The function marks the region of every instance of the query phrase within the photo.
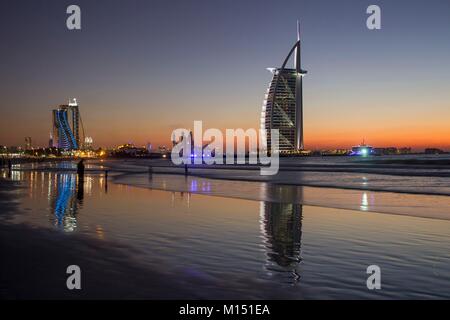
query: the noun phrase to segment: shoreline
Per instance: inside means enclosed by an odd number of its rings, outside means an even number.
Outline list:
[[[267,181],[252,179],[247,179],[240,177],[233,178],[224,176],[223,177],[213,176],[198,174],[193,174],[191,173],[186,176],[196,177],[206,179],[214,180],[235,181],[249,182],[262,183],[266,183],[279,186],[309,187],[314,188],[335,189],[350,190],[361,191],[380,192],[402,194],[420,195],[429,196],[441,196],[446,197],[450,196],[450,194],[445,193],[433,192],[421,192],[398,190],[392,190],[372,187],[362,188],[346,186],[328,185],[327,184],[321,185],[304,183],[300,183],[275,181]],[[152,174],[157,174],[169,176],[172,175],[181,176],[185,176],[184,173],[163,173],[155,172]],[[143,174],[148,172],[125,172],[126,174],[131,175]]]
[[[362,187],[327,184],[320,184],[304,182],[299,182],[265,179],[263,175],[254,178],[241,176],[233,177],[222,175],[217,175],[206,173],[195,173],[195,171],[190,171],[188,175],[184,175],[184,169],[179,167],[166,167],[182,170],[183,172],[171,171],[162,172],[152,171],[152,175],[171,176],[194,177],[213,180],[236,181],[262,183],[267,183],[272,185],[281,186],[308,187],[315,188],[336,189],[372,192],[382,192],[400,194],[449,197],[450,193],[426,191],[402,190],[370,186]],[[148,169],[144,170],[145,167],[141,166],[142,170],[136,171],[132,171],[124,169],[122,170],[104,164],[105,168],[99,169],[85,169],[85,173],[98,174],[102,174],[108,171],[114,181],[117,177],[131,175],[148,174]],[[34,168],[32,169],[18,169],[12,170],[18,172],[31,172],[76,173],[76,168]],[[339,173],[340,171],[331,170],[325,171],[303,170],[287,170],[285,171],[320,173],[328,172],[333,173]],[[351,173],[363,173],[380,175],[379,173],[359,172],[351,171],[341,171]],[[205,168],[198,168],[188,167],[191,169],[204,170]],[[244,169],[230,168],[227,170],[246,170]],[[382,174],[385,176],[398,176],[393,174]],[[427,175],[416,175],[422,177],[435,177]],[[212,169],[213,170],[222,170],[222,168]],[[448,176],[436,176],[445,178]],[[398,175],[408,177],[409,175]],[[163,168],[161,167],[151,167],[154,168]],[[118,174],[115,176],[112,174]]]
[[[111,176],[113,183],[133,187],[151,190],[157,190],[169,192],[185,192],[205,196],[229,198],[251,201],[260,201],[278,203],[294,203],[306,206],[321,207],[342,210],[348,210],[357,211],[362,213],[367,212],[426,219],[446,220],[450,220],[450,207],[445,207],[447,212],[438,211],[425,214],[421,213],[412,214],[410,208],[408,199],[405,199],[402,205],[386,203],[372,208],[370,204],[365,208],[361,208],[361,197],[370,198],[373,193],[382,198],[385,196],[390,197],[399,195],[415,197],[415,196],[432,197],[438,197],[442,200],[449,198],[445,195],[400,193],[385,191],[378,191],[327,187],[305,186],[282,184],[272,184],[275,188],[291,187],[295,188],[287,191],[293,193],[300,192],[303,196],[293,195],[293,198],[286,199],[274,198],[268,199],[254,194],[253,196],[238,194],[230,194],[225,192],[217,191],[213,193],[198,191],[194,192],[188,188],[181,188],[174,185],[170,186],[144,185],[137,183],[130,183],[116,180],[118,177]],[[328,196],[327,201],[318,200],[317,196],[305,200],[304,195],[309,190],[316,191],[320,194],[324,194]],[[205,180],[218,181],[222,180],[234,182],[255,183],[262,183],[257,181],[249,181],[218,179],[204,178]],[[347,204],[348,196],[359,201],[352,204]],[[357,192],[350,195],[346,195],[346,191]],[[430,206],[437,203],[431,199]],[[419,209],[422,213],[425,207],[424,205]],[[380,199],[381,202],[386,200]],[[313,194],[317,192],[310,192]]]
[[[153,172],[152,181],[148,180],[148,172],[142,164],[129,163],[125,162],[125,165],[131,165],[136,168],[121,167],[124,163],[120,161],[119,166],[106,162],[101,162],[101,168],[96,168],[98,164],[94,162],[94,167],[86,170],[86,174],[101,175],[105,170],[109,172],[109,180],[113,183],[148,189],[152,189],[173,192],[189,192],[202,195],[257,201],[262,201],[284,203],[294,203],[313,206],[389,214],[426,218],[450,220],[450,194],[435,192],[390,189],[385,187],[380,188],[373,186],[357,187],[342,185],[308,183],[303,181],[298,182],[270,180],[263,177],[227,176],[222,173],[214,174],[196,173],[193,169],[186,177],[183,173],[175,172],[167,173]],[[285,193],[303,192],[305,190],[314,190],[317,195],[304,198],[292,197],[285,198],[275,197],[269,193],[261,195],[261,190],[274,188],[283,189]],[[185,179],[203,179],[214,187],[208,193],[199,189],[194,190],[185,184]],[[75,169],[67,168],[33,168],[18,170],[23,172],[76,173]],[[240,192],[242,186],[246,186],[245,191]]]

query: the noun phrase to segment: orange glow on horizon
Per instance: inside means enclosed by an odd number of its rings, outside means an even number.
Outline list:
[[[377,130],[373,128],[369,129],[356,128],[327,128],[326,130],[322,128],[305,128],[305,147],[310,150],[319,149],[347,149],[359,144],[364,140],[364,142],[375,147],[410,147],[414,150],[421,150],[429,147],[442,149],[446,151],[450,150],[450,128],[400,127],[396,128],[388,128]],[[112,147],[127,142],[132,142],[136,145],[145,145],[150,141],[154,148],[164,145],[171,148],[171,135],[172,129],[167,128],[158,132],[146,134],[142,131],[135,135],[131,134],[132,129],[125,135],[130,137],[129,139],[121,138],[124,134],[117,132],[111,135],[104,134],[104,139],[99,139],[95,145]],[[219,128],[223,133],[225,137],[225,129]],[[242,129],[253,128],[249,126]],[[210,128],[206,126],[203,130]],[[187,125],[186,129],[191,129]]]

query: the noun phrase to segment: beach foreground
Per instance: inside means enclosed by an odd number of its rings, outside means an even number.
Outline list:
[[[97,299],[101,298],[182,299],[307,299],[350,298],[361,299],[450,298],[450,292],[450,226],[448,196],[380,192],[372,191],[275,185],[252,181],[241,182],[211,179],[202,177],[159,174],[150,176],[135,168],[136,173],[111,171],[107,181],[102,171],[108,164],[93,163],[82,183],[68,164],[61,168],[24,168],[15,172],[10,179],[2,179],[0,191],[1,223],[0,242],[2,259],[0,285],[0,296],[7,299],[28,298]],[[66,286],[66,267],[77,264],[82,270],[82,290],[68,290]],[[369,265],[378,265],[382,272],[382,290],[368,290],[366,269]]]

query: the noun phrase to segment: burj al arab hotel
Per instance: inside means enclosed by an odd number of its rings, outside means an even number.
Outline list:
[[[264,149],[271,150],[271,129],[279,129],[279,153],[295,153],[304,149],[303,132],[303,107],[302,78],[308,72],[301,68],[301,44],[300,37],[299,24],[297,21],[297,40],[282,64],[281,68],[267,68],[273,75],[272,79],[266,93],[262,108],[261,119],[261,128],[266,134],[266,140],[261,141]],[[286,65],[292,56],[294,56],[294,68],[287,68]]]

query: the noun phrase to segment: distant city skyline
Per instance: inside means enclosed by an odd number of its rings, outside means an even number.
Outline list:
[[[377,147],[411,147],[416,150],[432,147],[450,150],[450,58],[450,43],[447,36],[450,31],[450,2],[446,1],[341,1],[245,1],[238,3],[223,0],[173,1],[130,1],[125,7],[121,1],[75,1],[82,9],[82,31],[67,31],[65,10],[72,2],[43,0],[38,2],[6,0],[0,14],[0,34],[4,40],[0,43],[3,64],[0,79],[0,145],[25,145],[25,137],[31,137],[33,146],[47,146],[52,124],[52,110],[69,99],[77,97],[87,136],[92,137],[95,146],[108,147],[130,142],[140,145],[171,145],[171,133],[174,128],[191,128],[194,120],[202,120],[207,127],[224,128],[260,128],[261,101],[271,78],[266,67],[277,68],[289,49],[295,36],[296,21],[300,20],[302,28],[302,63],[308,66],[308,79],[303,85],[305,149],[349,148],[363,141]],[[366,28],[366,8],[371,4],[380,5],[382,12],[382,29],[371,31]]]

